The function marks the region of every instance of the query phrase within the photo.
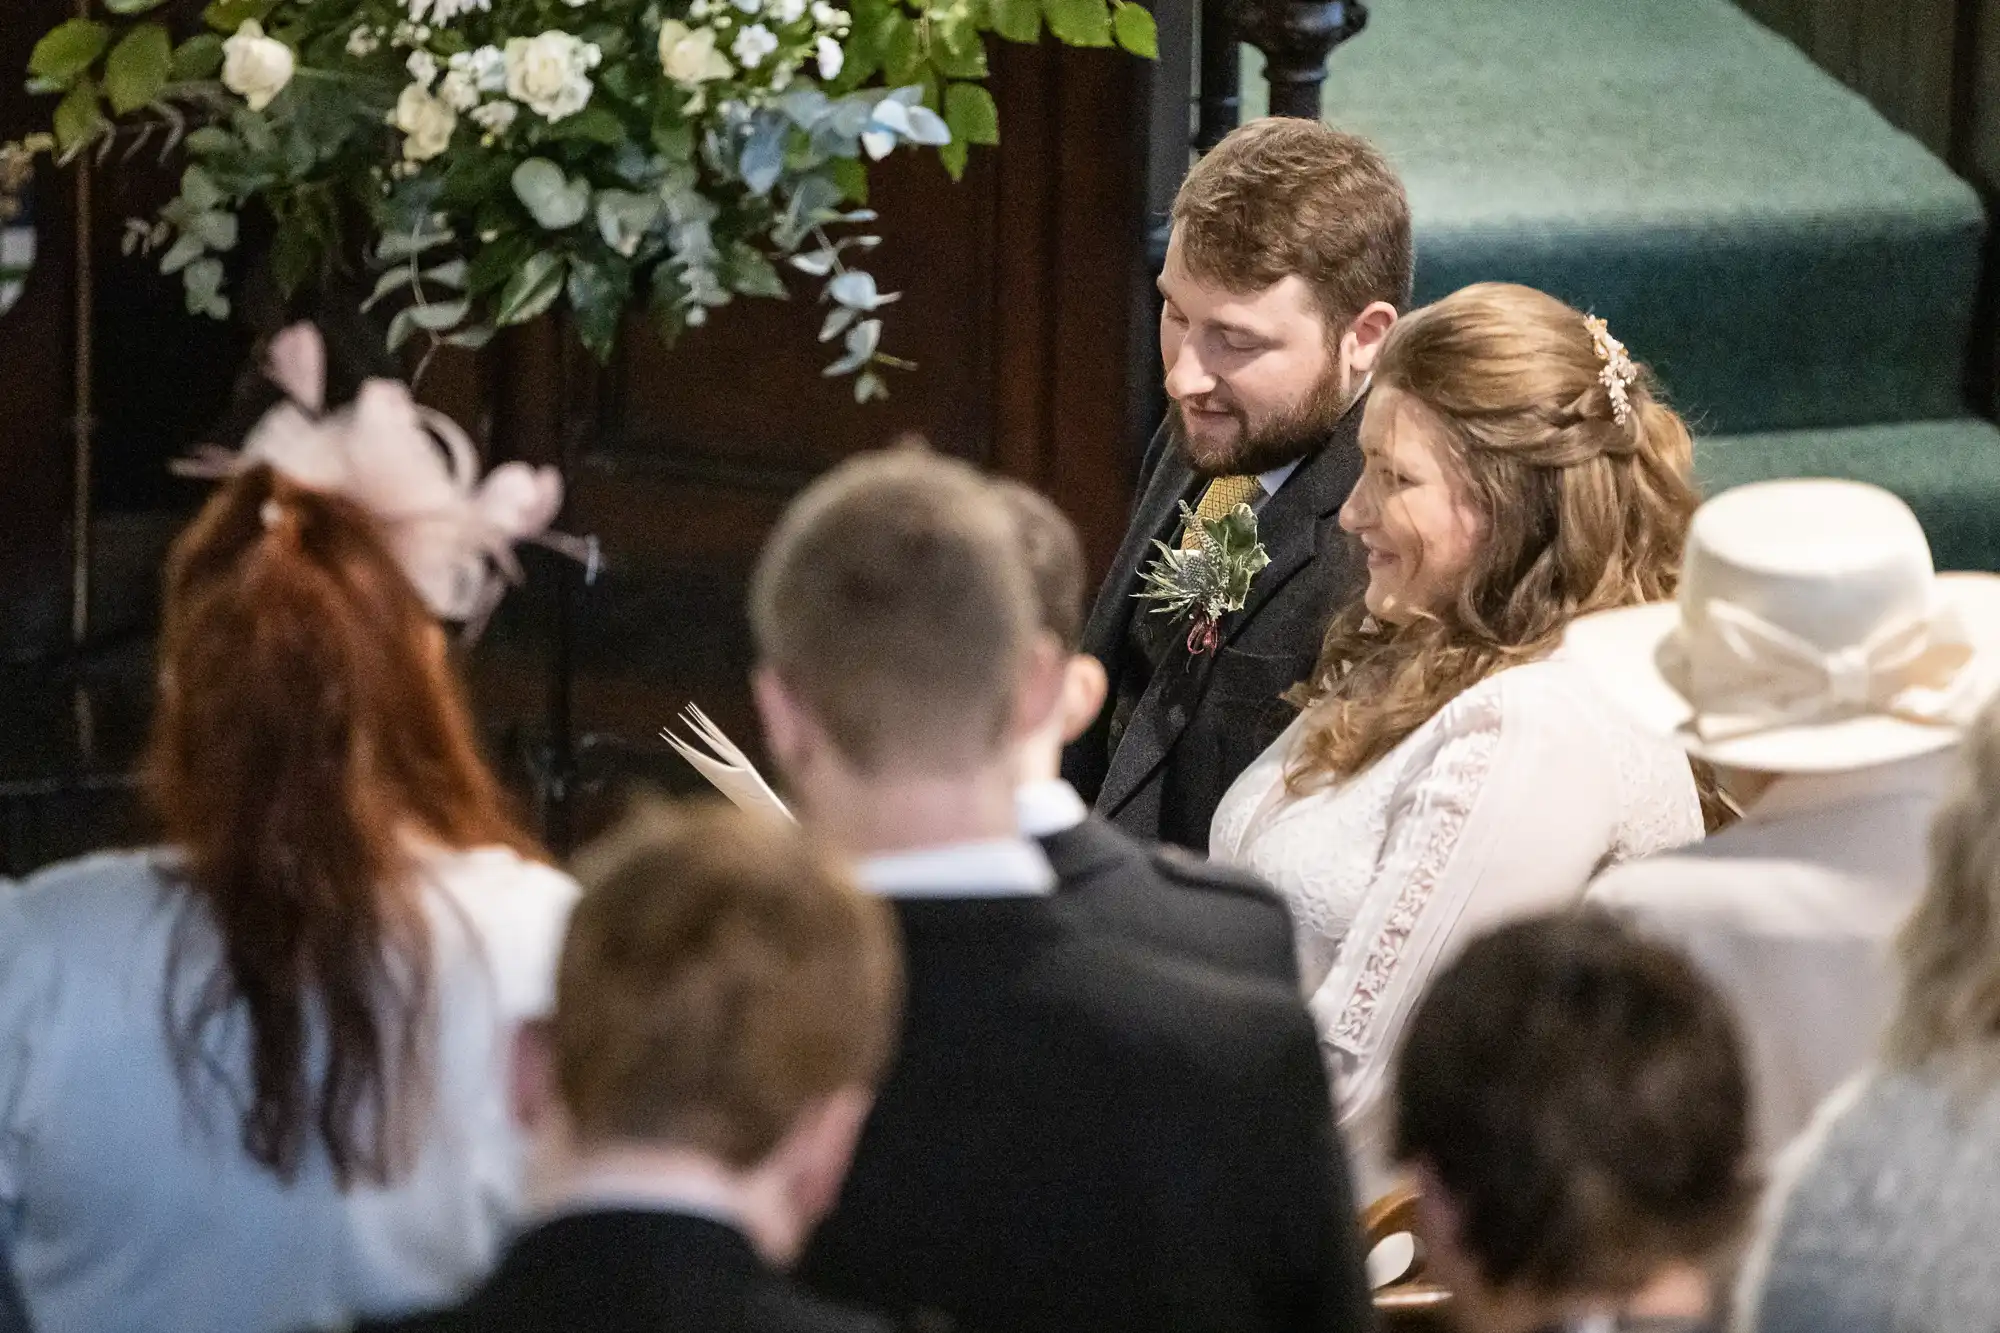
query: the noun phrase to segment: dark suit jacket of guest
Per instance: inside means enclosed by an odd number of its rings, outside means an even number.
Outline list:
[[[909,980],[901,1052],[870,1117],[839,1203],[810,1246],[798,1276],[828,1298],[875,1308],[916,1327],[954,1327],[965,1333],[1160,1333],[1364,1330],[1372,1325],[1352,1200],[1315,1036],[1295,987],[1233,977],[1109,939],[1053,898],[897,899]]]
[[[1079,824],[1038,839],[1059,878],[1058,902],[1086,914],[1118,937],[1238,974],[1262,978],[1282,987],[1297,987],[1299,979],[1292,922],[1282,899],[1253,875],[1199,860],[1178,849],[1143,844],[1094,815]]]
[[[0,1245],[0,1333],[28,1333],[30,1328],[23,1300],[19,1295],[8,1254],[4,1245]]]
[[[1219,648],[1193,656],[1177,634],[1141,696],[1114,753],[1110,740],[1112,707],[1066,753],[1062,774],[1097,811],[1136,837],[1206,851],[1212,814],[1231,783],[1281,732],[1294,715],[1278,696],[1310,675],[1334,611],[1365,586],[1365,560],[1338,527],[1338,512],[1363,470],[1358,438],[1363,403],[1355,403],[1321,449],[1307,457],[1259,512],[1259,534],[1272,562],[1254,578],[1245,609],[1224,618]],[[1133,669],[1127,646],[1134,616],[1151,612],[1134,598],[1142,569],[1157,556],[1153,540],[1171,540],[1179,525],[1178,504],[1197,495],[1196,479],[1162,426],[1146,452],[1131,524],[1086,625],[1082,648],[1105,664],[1115,702],[1123,675]]]
[[[533,1228],[511,1246],[493,1275],[465,1303],[449,1311],[402,1320],[362,1324],[356,1333],[887,1333],[888,1325],[816,1299],[768,1269],[741,1233],[719,1222],[666,1211],[619,1209],[560,1216]]]

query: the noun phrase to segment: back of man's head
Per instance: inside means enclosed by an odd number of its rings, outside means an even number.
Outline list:
[[[1725,1003],[1685,959],[1598,912],[1583,912],[1513,923],[1475,941],[1436,978],[1414,1016],[1397,1062],[1397,1155],[1443,1196],[1427,1202],[1452,1216],[1453,1243],[1488,1289],[1545,1298],[1623,1296],[1668,1265],[1703,1263],[1734,1238],[1749,1202],[1747,1083],[1733,1020]]]
[[[1171,213],[1184,262],[1195,279],[1246,294],[1259,292],[1294,274],[1306,282],[1329,325],[1339,329],[1377,300],[1402,311],[1410,304],[1413,267],[1412,229],[1405,189],[1385,158],[1367,141],[1312,120],[1276,116],[1250,122],[1229,134],[1189,171]]]
[[[900,954],[887,904],[858,890],[843,870],[810,847],[796,827],[717,806],[647,805],[579,859],[586,891],[573,916],[561,958],[551,1039],[556,1092],[580,1149],[649,1144],[693,1151],[740,1172],[760,1164],[814,1106],[848,1090],[873,1091],[892,1053],[901,994]]]
[[[1080,647],[1084,625],[1087,574],[1081,543],[1075,527],[1052,500],[1019,481],[999,479],[990,483],[1015,523],[1019,551],[1034,587],[1040,628],[1057,638],[1065,652],[1075,653]]]
[[[1015,546],[1015,526],[990,484],[966,464],[918,450],[896,450],[850,459],[817,481],[791,505],[764,547],[751,586],[751,621],[760,663],[804,706],[851,768],[863,773],[963,771],[1003,754],[1013,722],[1024,664],[1038,627],[1034,590]]]

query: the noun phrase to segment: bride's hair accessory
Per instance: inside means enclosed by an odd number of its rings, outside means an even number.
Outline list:
[[[1630,420],[1629,386],[1637,379],[1638,372],[1623,343],[1611,335],[1606,321],[1596,316],[1585,316],[1585,323],[1591,335],[1598,359],[1604,363],[1597,378],[1604,385],[1611,402],[1614,421],[1621,426]]]
[[[179,475],[222,480],[265,465],[300,486],[342,496],[360,506],[379,523],[391,554],[431,611],[441,619],[466,623],[468,634],[477,634],[508,586],[523,579],[513,546],[531,541],[581,561],[593,578],[599,562],[597,542],[549,531],[561,506],[563,487],[555,469],[506,462],[481,480],[477,448],[449,417],[416,404],[404,383],[380,379],[367,380],[351,406],[324,413],[326,355],[323,340],[315,326],[299,323],[272,340],[266,369],[270,379],[288,396],[253,428],[239,453],[209,446],[174,467]],[[280,516],[272,503],[262,512],[267,528]]]

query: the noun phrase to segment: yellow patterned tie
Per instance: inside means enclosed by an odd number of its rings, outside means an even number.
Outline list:
[[[1203,521],[1219,519],[1233,511],[1237,505],[1252,503],[1262,492],[1259,477],[1247,475],[1217,477],[1208,484],[1195,509],[1196,519]],[[1201,543],[1196,529],[1191,525],[1183,531],[1181,542],[1182,549],[1193,549]]]

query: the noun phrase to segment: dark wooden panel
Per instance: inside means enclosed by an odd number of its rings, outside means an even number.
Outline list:
[[[1779,0],[1737,0],[1743,9],[1799,46],[1820,65],[1870,100],[1887,119],[1916,137],[1941,156],[1947,152],[1952,134],[1952,85],[1959,0]]]

